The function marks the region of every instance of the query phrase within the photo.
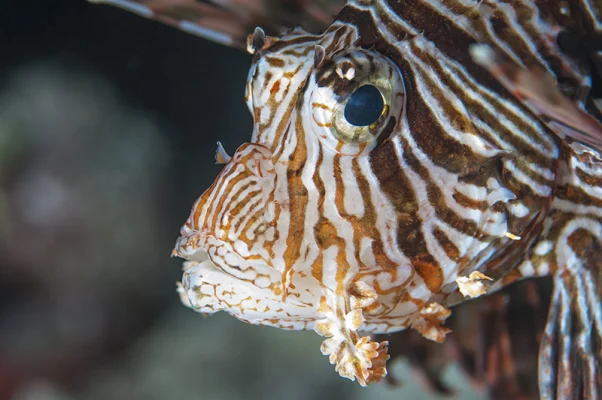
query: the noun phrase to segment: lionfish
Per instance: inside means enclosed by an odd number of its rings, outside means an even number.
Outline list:
[[[547,321],[542,324],[538,365],[538,395],[544,399],[602,399],[602,158],[601,102],[598,87],[602,69],[602,5],[591,0],[349,0],[345,3],[292,1],[277,3],[195,0],[102,0],[226,45],[247,49],[253,56],[244,98],[254,118],[253,136],[230,157],[218,143],[217,161],[226,165],[215,181],[194,204],[172,254],[187,259],[179,289],[184,304],[204,314],[225,311],[248,323],[292,330],[313,330],[325,337],[321,349],[340,374],[365,386],[387,375],[388,342],[374,335],[412,329],[431,341],[442,342],[449,330],[445,325],[452,306],[526,278],[550,276],[553,282]],[[264,25],[247,37],[247,30],[256,24]],[[311,35],[305,28],[324,33]]]

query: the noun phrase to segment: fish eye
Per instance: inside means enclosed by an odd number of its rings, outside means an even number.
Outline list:
[[[354,91],[347,101],[344,110],[344,116],[348,123],[354,126],[368,126],[374,124],[382,114],[385,108],[383,97],[380,91],[374,85],[363,85]]]
[[[307,99],[311,117],[312,127],[317,137],[329,150],[342,155],[355,156],[368,153],[391,135],[403,117],[405,102],[405,88],[402,74],[398,66],[389,58],[377,52],[363,49],[336,57],[315,70],[313,79],[307,87]]]

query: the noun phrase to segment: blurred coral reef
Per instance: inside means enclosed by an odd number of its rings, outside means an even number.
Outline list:
[[[7,386],[18,386],[32,376],[45,376],[67,384],[77,375],[86,373],[108,352],[127,344],[131,337],[146,330],[152,310],[144,310],[147,303],[158,307],[168,299],[164,290],[157,290],[171,275],[159,255],[149,255],[149,249],[162,249],[165,257],[168,253],[167,244],[170,239],[160,207],[161,184],[165,178],[169,150],[154,124],[146,117],[120,103],[104,81],[96,77],[42,64],[23,69],[10,80],[0,95],[0,151],[2,155],[0,173],[1,225],[0,278],[3,301],[0,319],[0,365],[10,370]]]

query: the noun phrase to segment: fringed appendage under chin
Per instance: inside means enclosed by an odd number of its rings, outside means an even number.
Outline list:
[[[539,360],[539,387],[542,400],[563,399],[580,400],[578,399],[596,400],[602,398],[602,273],[597,264],[594,268],[571,270],[566,269],[558,271],[554,277],[554,290],[547,322],[541,345]]]
[[[322,336],[328,338],[322,343],[321,352],[329,357],[330,363],[335,365],[336,371],[343,377],[353,380],[357,380],[362,387],[380,381],[387,373],[386,362],[389,358],[387,351],[388,342],[372,342],[368,336],[361,337],[358,331],[364,321],[364,317],[361,308],[346,312],[344,299],[337,297],[332,291],[325,289],[320,306],[320,310],[326,317],[316,323],[315,331]]]

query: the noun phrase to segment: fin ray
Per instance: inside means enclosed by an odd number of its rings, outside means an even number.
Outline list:
[[[246,48],[247,35],[252,32],[254,27],[260,25],[270,36],[283,34],[286,30],[299,26],[311,31],[324,31],[331,23],[344,4],[344,0],[325,0],[310,2],[299,0],[270,2],[266,3],[240,0],[227,0],[216,2],[204,0],[88,0],[89,2],[114,6],[153,20],[161,22],[193,35],[227,46],[242,50]]]
[[[600,346],[600,337],[602,337],[602,295],[602,285],[597,272],[584,268],[579,268],[575,271],[566,269],[558,271],[554,277],[554,290],[547,324],[542,341],[539,362],[539,382],[542,399],[598,399],[602,393],[602,350]]]

